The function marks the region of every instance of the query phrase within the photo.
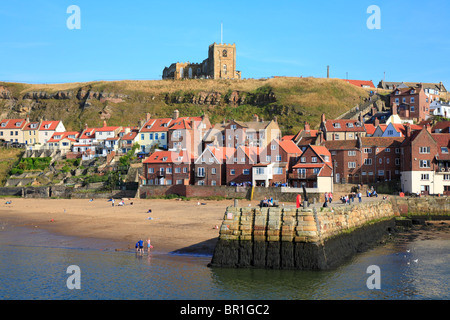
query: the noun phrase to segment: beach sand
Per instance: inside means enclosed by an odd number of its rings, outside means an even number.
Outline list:
[[[96,239],[109,240],[116,245],[115,249],[120,250],[134,249],[135,243],[140,239],[145,241],[149,236],[155,251],[162,252],[169,252],[178,251],[196,253],[212,254],[218,237],[220,227],[227,207],[234,204],[233,200],[212,201],[200,200],[183,201],[174,199],[170,200],[136,199],[125,200],[125,206],[118,206],[119,200],[115,199],[115,206],[109,201],[105,199],[95,199],[91,201],[87,199],[34,199],[14,198],[0,200],[0,222],[32,229],[40,228],[55,234],[62,235]],[[256,201],[239,200],[239,206],[257,205]],[[5,204],[7,200],[11,200],[12,204]],[[149,208],[152,212],[148,213]]]

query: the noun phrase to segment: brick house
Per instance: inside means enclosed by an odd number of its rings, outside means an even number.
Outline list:
[[[400,155],[401,150],[400,146],[404,138],[398,137],[383,138],[381,137],[364,137],[357,140],[337,141],[326,141],[324,144],[331,153],[334,171],[334,183],[353,183],[358,184],[363,183],[370,183],[387,180],[399,179],[401,170]]]
[[[398,106],[397,112],[400,117],[408,119],[413,119],[419,122],[427,119],[430,113],[430,103],[432,102],[432,98],[426,93],[421,84],[416,87],[396,88],[390,95],[390,105],[394,107],[395,105]]]
[[[209,186],[222,185],[226,185],[226,165],[227,159],[233,157],[235,153],[235,149],[222,147],[207,146],[201,155],[195,159],[194,164],[194,185],[204,185]]]
[[[144,180],[146,185],[177,185],[175,184],[187,185],[192,184],[192,176],[193,160],[187,151],[182,150],[177,152],[173,151],[156,151],[143,161],[144,169]]]
[[[265,148],[260,150],[259,159],[259,163],[254,165],[252,175],[252,185],[264,185],[265,187],[277,185],[287,185],[288,174],[293,164],[295,164],[300,157],[302,152],[298,146],[291,140],[274,140]]]
[[[241,146],[258,147],[266,147],[273,139],[281,139],[281,132],[276,117],[270,121],[265,121],[261,119],[255,114],[252,121],[242,121],[232,120],[222,126],[222,131],[217,133],[216,141],[222,140],[222,146],[232,148]]]
[[[226,172],[225,177],[227,185],[251,185],[252,181],[252,170],[253,166],[259,162],[259,147],[254,147],[240,146],[234,150],[233,156],[227,159],[226,166]]]
[[[313,188],[317,189],[317,192],[333,192],[333,169],[332,165],[331,154],[325,146],[316,146],[310,145],[304,150],[296,164],[292,166],[292,171],[289,175],[289,184],[294,187],[300,187],[304,185],[307,188]]]
[[[320,128],[319,130],[323,132],[323,137],[326,141],[339,140],[356,140],[359,135],[361,137],[366,136],[366,129],[362,120],[363,119],[338,119],[326,120],[325,115],[322,113]]]
[[[401,146],[401,162],[402,166],[401,177],[401,185],[402,191],[409,193],[420,193],[424,195],[431,194],[441,194],[450,190],[450,172],[447,174],[449,159],[448,155],[449,139],[450,135],[446,134],[431,134],[431,128],[428,126],[419,131],[411,131],[407,125],[407,135]]]

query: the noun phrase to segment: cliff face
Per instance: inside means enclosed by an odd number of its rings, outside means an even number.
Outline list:
[[[318,123],[322,111],[332,117],[360,102],[365,92],[348,84],[335,81],[324,84],[313,79],[284,79],[244,80],[236,82],[227,81],[127,81],[40,85],[10,83],[0,82],[0,118],[24,118],[28,115],[31,120],[48,119],[62,120],[68,130],[80,130],[86,123],[90,126],[101,126],[104,119],[111,125],[135,126],[147,113],[151,113],[153,117],[170,117],[175,109],[179,110],[181,116],[199,116],[206,112],[213,124],[228,119],[250,120],[255,113],[265,119],[273,119],[276,115],[284,133],[295,133],[303,127],[304,120],[314,125]]]

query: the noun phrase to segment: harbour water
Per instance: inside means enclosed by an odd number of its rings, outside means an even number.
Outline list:
[[[138,255],[133,251],[114,251],[114,244],[99,240],[71,238],[50,234],[43,230],[13,227],[3,223],[0,232],[0,299],[7,300],[189,300],[397,300],[446,300],[450,298],[449,284],[450,264],[450,241],[440,237],[418,238],[407,241],[385,243],[359,254],[337,269],[328,271],[308,271],[208,268],[212,256],[181,255],[158,252],[157,247],[149,254]],[[68,289],[67,280],[72,273],[67,273],[67,268],[73,265],[80,267],[80,289]],[[371,273],[366,273],[372,264],[380,268],[380,289],[369,289],[366,283]]]

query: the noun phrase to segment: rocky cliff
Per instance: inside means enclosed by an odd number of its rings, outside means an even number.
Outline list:
[[[103,82],[44,85],[8,83],[0,83],[0,118],[13,118],[29,116],[31,120],[48,119],[62,120],[68,130],[80,130],[86,123],[91,126],[101,125],[104,120],[108,120],[108,124],[134,126],[149,112],[155,117],[168,117],[177,108],[182,116],[197,116],[207,112],[213,123],[228,119],[250,120],[256,112],[261,118],[270,119],[276,116],[285,133],[294,133],[303,126],[304,120],[317,125],[321,113],[326,112],[328,117],[332,117],[355,106],[367,96],[367,92],[338,80],[305,78],[288,78],[286,79],[274,79],[231,81],[197,80],[187,81],[131,81]]]

